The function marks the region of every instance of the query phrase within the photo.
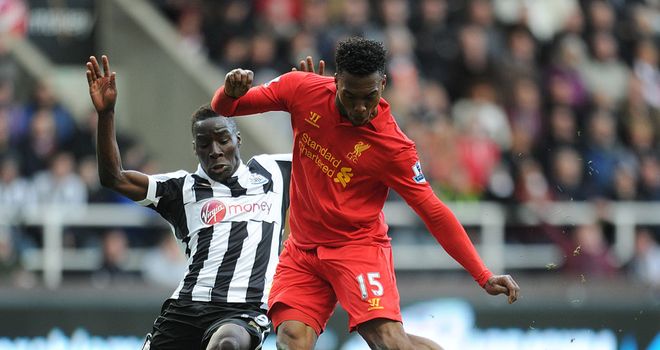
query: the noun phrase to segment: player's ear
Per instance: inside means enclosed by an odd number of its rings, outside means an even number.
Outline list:
[[[196,155],[196,144],[194,140],[193,139],[192,144],[193,155]]]
[[[237,145],[238,148],[239,146],[239,149],[242,143],[242,141],[240,131],[236,133]]]
[[[334,80],[336,86],[338,82],[338,75],[336,72],[334,75]]]
[[[382,87],[382,89],[384,89],[386,85],[387,81],[387,75],[385,74],[383,74],[382,83],[381,81]]]

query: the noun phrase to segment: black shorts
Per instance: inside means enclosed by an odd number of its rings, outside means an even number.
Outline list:
[[[152,332],[146,339],[144,349],[155,350],[192,350],[205,349],[213,334],[220,326],[229,323],[241,326],[251,335],[251,349],[260,349],[266,337],[270,331],[270,322],[266,316],[265,311],[255,304],[237,303],[215,303],[167,299],[163,305],[160,316],[155,320]]]

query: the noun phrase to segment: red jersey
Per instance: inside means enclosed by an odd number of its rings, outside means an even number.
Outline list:
[[[247,115],[269,111],[286,111],[290,113],[294,137],[291,185],[290,222],[291,232],[289,239],[301,249],[312,249],[318,246],[332,247],[363,244],[389,245],[388,228],[382,211],[389,189],[394,189],[414,209],[446,251],[473,275],[476,281],[483,286],[492,273],[485,267],[465,231],[454,215],[435,195],[423,176],[414,143],[400,130],[391,113],[389,105],[384,99],[380,100],[377,116],[367,125],[355,126],[341,116],[335,101],[336,89],[333,78],[305,72],[289,72],[263,85],[252,88],[238,100],[227,96],[222,87],[216,91],[211,106],[217,113],[227,116]]]

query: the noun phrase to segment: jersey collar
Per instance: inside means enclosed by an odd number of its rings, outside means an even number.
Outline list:
[[[237,169],[231,176],[232,177],[240,178],[242,175],[249,171],[249,169],[244,164],[241,159],[239,165]],[[212,185],[216,183],[221,183],[216,181],[209,177],[207,173],[205,172],[199,163],[196,171],[195,174],[209,181]]]

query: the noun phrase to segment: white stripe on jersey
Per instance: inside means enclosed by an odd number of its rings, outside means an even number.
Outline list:
[[[139,203],[149,206],[160,213],[175,229],[177,236],[188,248],[188,271],[171,298],[204,301],[240,303],[247,302],[260,302],[265,308],[278,258],[285,210],[288,206],[288,195],[291,155],[284,155],[262,155],[254,157],[246,164],[241,163],[233,176],[235,181],[222,184],[214,181],[207,176],[199,166],[194,174],[183,171],[150,176],[147,198]],[[263,242],[266,232],[261,231],[272,226],[272,235],[269,240]],[[199,232],[204,232],[202,239]]]

